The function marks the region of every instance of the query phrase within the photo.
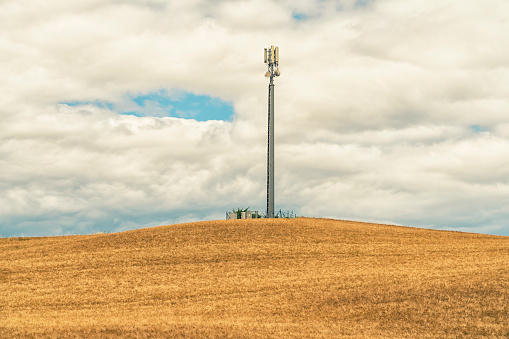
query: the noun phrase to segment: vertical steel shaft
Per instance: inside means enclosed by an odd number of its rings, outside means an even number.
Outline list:
[[[264,62],[268,65],[268,70],[265,74],[266,77],[270,77],[268,101],[268,137],[267,160],[267,209],[266,218],[274,218],[274,202],[275,198],[274,189],[275,172],[274,153],[274,107],[274,77],[280,76],[279,65],[279,48],[272,46],[269,48],[264,48]]]
[[[274,218],[274,88],[273,75],[270,78],[269,90],[268,105],[268,140],[267,163],[267,218]]]

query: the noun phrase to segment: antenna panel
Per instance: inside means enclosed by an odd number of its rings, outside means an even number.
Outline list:
[[[277,47],[275,47],[275,63],[278,64],[279,62],[279,48]]]
[[[267,63],[268,60],[267,55],[267,51],[268,53],[267,48],[264,48],[264,63]]]

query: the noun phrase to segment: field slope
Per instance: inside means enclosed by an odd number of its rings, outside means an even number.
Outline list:
[[[299,218],[214,221],[164,226],[113,234],[57,237],[0,239],[0,337],[130,337],[134,338],[171,337],[237,337],[254,338],[281,337],[321,338],[326,337],[480,337],[484,336],[509,337],[509,237],[502,237],[323,219]]]

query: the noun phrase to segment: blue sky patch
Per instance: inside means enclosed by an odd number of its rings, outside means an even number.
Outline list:
[[[471,125],[470,128],[472,131],[478,133],[485,132],[489,131],[484,127],[480,125],[476,124],[475,125]]]
[[[299,21],[303,21],[307,19],[307,16],[305,14],[296,12],[292,14],[292,16],[295,20]]]
[[[374,0],[356,0],[355,5],[356,8],[361,7],[365,7],[369,5],[369,3],[373,1]]]
[[[178,90],[169,92],[165,90],[156,91],[138,95],[127,95],[121,102],[95,101],[87,101],[61,102],[70,106],[93,105],[115,111],[120,114],[137,116],[172,117],[190,119],[200,121],[215,120],[232,121],[234,113],[232,102],[226,102],[217,97],[205,95],[200,95],[189,92]]]

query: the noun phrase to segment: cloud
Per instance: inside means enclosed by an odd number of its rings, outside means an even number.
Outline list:
[[[228,166],[227,149],[232,148],[228,135],[231,123],[219,121],[200,122],[173,118],[142,118],[118,115],[110,111],[93,106],[79,107],[61,105],[58,111],[25,125],[24,137],[19,133],[2,144],[2,150],[10,155],[3,160],[3,177],[2,214],[8,218],[22,217],[27,212],[43,218],[55,214],[81,214],[93,218],[116,214],[135,217],[137,213],[147,213],[147,209],[156,213],[161,210],[189,210],[207,200],[207,196],[221,181],[221,169],[226,175],[237,166]]]
[[[509,235],[505,202],[509,196],[508,167],[509,129],[506,114],[508,110],[509,48],[503,39],[509,33],[508,4],[501,0],[483,4],[469,0],[459,5],[449,1],[184,1],[83,1],[21,2],[0,3],[0,73],[2,77],[0,103],[0,235],[47,235],[122,230],[165,223],[224,217],[224,212],[240,206],[265,210],[267,87],[261,50],[272,44],[280,46],[281,76],[276,79],[276,207],[303,215],[354,219]],[[181,117],[168,116],[176,102],[148,98],[151,93],[189,93],[196,98],[208,97],[231,103],[235,114],[231,121],[195,121],[192,106],[180,108]],[[132,108],[139,116],[121,115]]]

